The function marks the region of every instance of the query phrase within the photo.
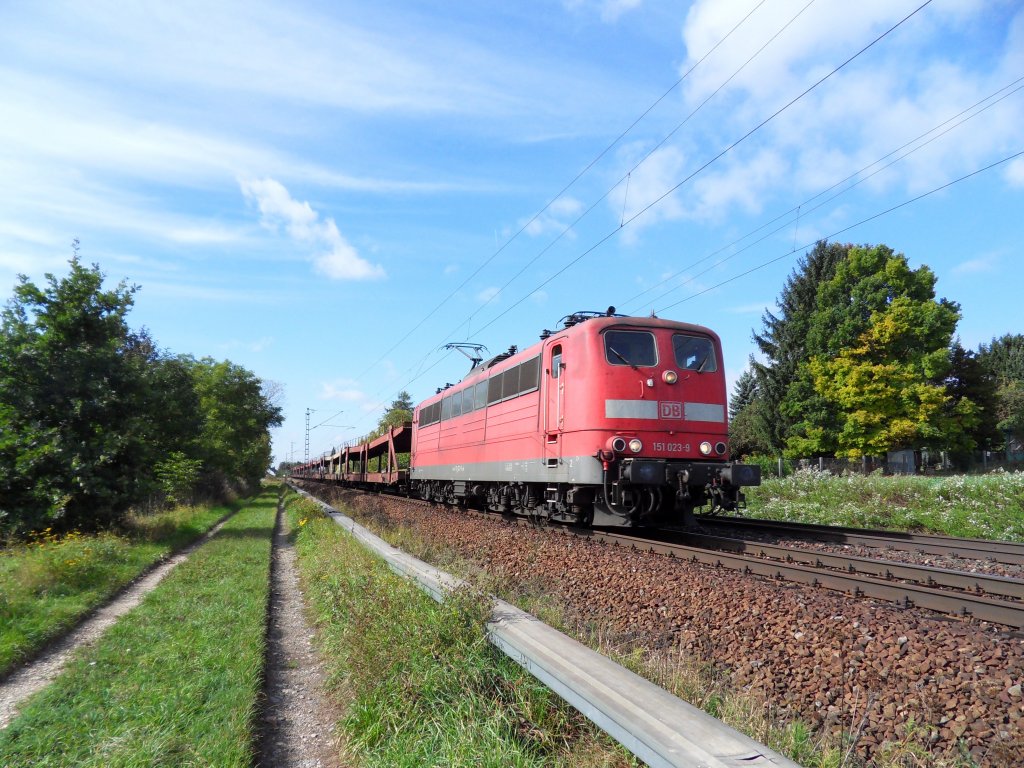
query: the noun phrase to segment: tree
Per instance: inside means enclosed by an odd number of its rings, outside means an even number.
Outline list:
[[[377,426],[371,433],[368,439],[372,440],[384,434],[390,429],[401,425],[412,420],[414,405],[408,392],[403,390],[398,395],[392,402],[380,419]]]
[[[269,428],[280,424],[280,387],[265,383],[241,366],[161,353],[146,331],[132,332],[125,320],[137,288],[122,281],[112,289],[103,288],[104,276],[97,265],[87,268],[79,262],[77,240],[68,275],[60,279],[48,273],[41,288],[20,275],[14,294],[0,314],[0,530],[18,535],[45,527],[94,529],[116,524],[127,510],[159,488],[178,501],[191,493],[201,468],[206,479],[258,481],[270,464]]]
[[[1006,334],[1001,337],[993,339],[988,345],[982,344],[979,349],[978,358],[983,367],[1001,384],[1011,381],[1019,381],[1024,382],[1024,335],[1016,334]]]
[[[996,383],[995,402],[996,427],[1000,434],[1000,443],[1003,436],[1020,440],[1024,437],[1024,336],[1007,334],[998,338],[994,338],[990,344],[980,346],[977,361]]]
[[[172,504],[180,504],[187,501],[191,504],[202,466],[201,460],[189,458],[179,451],[173,451],[155,466],[155,476],[168,501]]]
[[[808,360],[807,337],[810,322],[817,308],[818,287],[833,276],[837,265],[846,258],[851,245],[819,241],[812,250],[804,256],[789,277],[777,302],[779,310],[777,315],[766,311],[762,318],[762,332],[753,334],[753,339],[764,359],[764,363],[751,359],[751,365],[757,380],[768,439],[775,451],[781,451],[791,434],[794,424],[802,420],[807,410],[825,411],[821,401],[815,392],[806,371],[801,377],[800,366]],[[819,412],[818,421],[823,420],[824,414]]]
[[[999,387],[997,394],[998,401],[997,410],[998,421],[997,428],[1002,432],[1019,437],[1024,434],[1024,381],[1011,381]]]
[[[846,259],[838,264],[834,276],[819,287],[818,306],[809,324],[807,345],[811,356],[805,367],[815,391],[831,410],[830,418],[815,420],[815,412],[806,413],[801,431],[789,437],[790,452],[831,451],[848,456],[881,455],[894,448],[929,446],[966,449],[973,444],[968,432],[978,423],[977,406],[965,397],[953,403],[943,381],[950,367],[949,347],[959,316],[959,306],[944,299],[935,301],[935,276],[926,265],[912,271],[904,256],[883,245],[851,248]]]
[[[997,381],[986,369],[978,355],[971,351],[965,349],[957,339],[950,349],[950,366],[945,383],[951,406],[955,410],[956,404],[965,399],[977,405],[977,424],[967,432],[974,445],[990,448],[999,445],[1002,440],[998,427],[999,413],[998,404]]]
[[[0,523],[17,533],[46,526],[95,528],[112,522],[140,496],[145,454],[140,448],[146,432],[141,421],[145,391],[142,365],[133,352],[139,341],[130,331],[125,320],[137,288],[123,282],[105,291],[99,266],[85,267],[78,261],[76,241],[68,275],[62,279],[46,273],[44,287],[38,287],[22,274],[0,320]]]
[[[733,393],[729,401],[729,418],[732,420],[749,405],[753,402],[758,395],[758,383],[756,377],[750,369],[746,369],[740,376],[736,382]]]
[[[208,482],[239,480],[250,485],[258,483],[270,466],[271,456],[269,428],[281,425],[281,408],[270,403],[264,393],[263,382],[250,371],[229,361],[216,361],[210,358],[198,360],[182,356],[181,361],[190,371],[203,418],[199,452],[204,464]]]

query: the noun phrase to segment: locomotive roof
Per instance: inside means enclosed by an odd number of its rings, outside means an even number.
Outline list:
[[[711,336],[715,341],[719,341],[719,335],[709,328],[701,325],[648,316],[600,315],[596,313],[578,313],[568,317],[575,318],[574,322],[559,330],[544,336],[540,341],[521,351],[514,351],[514,347],[507,352],[495,356],[474,366],[460,382],[450,389],[455,388],[486,375],[491,368],[496,368],[505,361],[511,361],[508,367],[538,354],[545,341],[550,338],[602,333],[604,329],[614,326],[628,326],[648,328],[664,328],[681,331],[687,331]],[[448,388],[423,400],[418,407],[442,398],[448,392]]]

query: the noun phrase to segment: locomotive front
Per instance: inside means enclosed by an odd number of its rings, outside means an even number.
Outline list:
[[[601,317],[582,323],[566,338],[547,372],[558,379],[554,405],[558,411],[558,435],[548,435],[562,441],[569,455],[588,453],[599,467],[600,480],[588,492],[578,486],[577,494],[591,495],[591,499],[577,498],[573,507],[592,509],[593,523],[609,525],[694,524],[693,510],[709,504],[712,511],[736,509],[743,501],[742,487],[760,484],[760,467],[731,461],[729,456],[725,382],[719,337],[706,327],[654,318]]]

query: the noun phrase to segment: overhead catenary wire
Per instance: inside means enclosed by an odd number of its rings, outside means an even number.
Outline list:
[[[688,182],[745,141],[754,134],[824,83],[905,23],[930,4],[934,0],[927,0],[845,60],[759,123],[669,189],[628,218],[623,226],[628,225],[662,202]],[[536,292],[547,285],[620,232],[621,227],[616,227],[568,262],[557,271],[534,287],[505,310],[497,315],[479,329],[477,333],[489,327],[520,305]]]
[[[545,213],[555,203],[636,127],[645,118],[689,77],[691,73],[733,35],[767,0],[760,0],[742,18],[678,79],[653,102],[626,128],[603,149],[514,233],[488,257],[465,279],[378,358],[365,369],[357,378],[361,377],[372,370],[422,326],[489,265],[509,246]]]
[[[865,218],[836,231],[759,264],[747,270],[694,293],[678,301],[660,308],[655,312],[660,313],[750,274],[793,255],[798,251],[813,247],[820,240],[828,240],[834,238],[862,225],[900,209],[1013,160],[1024,156],[1024,149],[969,173]]]
[[[810,0],[784,24],[691,111],[670,131],[636,161],[629,170],[596,199],[578,216],[561,230],[556,237],[543,248],[465,319],[448,334],[453,334],[471,321],[475,315],[495,300],[510,285],[520,277],[584,219],[591,213],[621,185],[625,182],[627,197],[629,181],[632,175],[733,80],[804,13],[817,0]],[[619,229],[623,228],[635,218],[626,219],[626,201],[624,196],[623,210],[620,220]]]
[[[787,229],[793,222],[786,218],[796,213],[798,218],[814,212],[906,158],[1000,103],[1010,96],[1024,89],[1024,76],[1022,76],[897,148],[783,213],[726,245],[691,263],[617,305],[626,308],[634,306],[633,302],[660,287],[667,285],[693,268],[730,249],[783,219],[787,220],[725,257],[715,262],[705,269],[689,276],[687,280],[673,286],[650,301],[657,301],[690,283],[694,280],[783,230]],[[870,173],[811,207],[810,203],[849,182],[880,163],[884,163]],[[884,162],[909,147],[914,147],[888,162]]]

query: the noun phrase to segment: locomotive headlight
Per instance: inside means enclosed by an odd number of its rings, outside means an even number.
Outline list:
[[[723,442],[717,442],[715,446],[716,453],[719,455],[725,454],[727,450],[727,445]]]
[[[676,383],[678,380],[678,376],[677,372],[671,370],[667,370],[662,373],[662,378],[665,383],[670,385]]]
[[[709,441],[705,441],[700,443],[699,449],[701,453],[706,456],[710,455],[713,449],[712,445]]]
[[[642,442],[638,439],[635,438],[629,441],[629,447],[630,451],[634,453],[638,453],[642,451],[643,447]]]
[[[616,453],[620,453],[624,452],[627,446],[626,440],[622,437],[617,437],[613,438],[610,442],[611,449]]]

